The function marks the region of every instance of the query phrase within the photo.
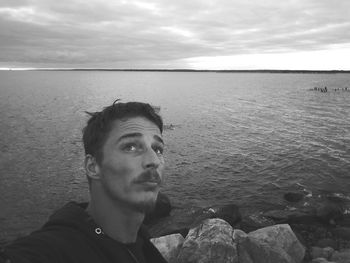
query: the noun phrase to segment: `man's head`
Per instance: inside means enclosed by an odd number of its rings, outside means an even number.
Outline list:
[[[85,160],[85,168],[90,182],[90,186],[93,187],[92,193],[99,198],[104,198],[120,205],[134,208],[140,211],[149,211],[155,203],[161,181],[164,164],[163,154],[164,144],[162,138],[162,119],[153,109],[149,104],[134,102],[116,103],[106,108],[101,112],[91,114],[87,127],[83,129],[84,134],[83,137],[86,155]]]
[[[113,126],[115,120],[124,120],[133,117],[143,117],[154,123],[159,129],[161,134],[163,131],[163,123],[162,118],[158,115],[150,104],[139,102],[129,102],[125,103],[117,102],[120,100],[116,100],[113,104],[109,106],[104,108],[101,112],[95,112],[93,113],[87,112],[91,117],[88,121],[86,126],[83,130],[83,142],[86,156],[88,154],[94,157],[99,164],[103,158],[102,148]]]

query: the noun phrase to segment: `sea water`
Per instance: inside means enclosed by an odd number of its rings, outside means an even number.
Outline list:
[[[348,198],[350,194],[350,94],[350,74],[300,74],[181,72],[116,72],[94,71],[1,71],[0,76],[0,119],[1,129],[0,144],[1,148],[0,185],[0,240],[10,239],[27,233],[41,226],[50,214],[69,200],[88,201],[88,188],[83,167],[84,154],[81,139],[81,131],[88,118],[85,111],[98,111],[118,98],[124,101],[144,101],[160,107],[160,112],[167,127],[173,127],[164,131],[166,168],[163,192],[169,196],[174,206],[178,208],[191,207],[204,207],[209,205],[235,203],[241,207],[255,209],[259,211],[284,206],[283,194],[289,191],[306,191],[313,196],[328,193]],[[314,91],[314,87],[328,87],[328,93]]]

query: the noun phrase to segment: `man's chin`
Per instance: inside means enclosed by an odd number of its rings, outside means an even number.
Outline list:
[[[138,211],[144,213],[149,213],[153,211],[154,211],[156,204],[156,200],[146,200],[133,204],[134,208]]]
[[[158,193],[159,191],[155,190],[157,191],[147,191],[142,194],[139,197],[137,201],[135,199],[135,202],[131,205],[138,211],[144,213],[149,213],[153,211],[154,211],[156,204]]]

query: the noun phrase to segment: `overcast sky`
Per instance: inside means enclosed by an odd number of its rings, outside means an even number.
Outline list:
[[[336,69],[350,70],[350,0],[184,0],[23,0],[0,0],[0,68],[12,67],[125,68],[178,68],[211,69]]]

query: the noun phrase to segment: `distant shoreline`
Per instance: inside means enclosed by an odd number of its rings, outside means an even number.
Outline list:
[[[346,73],[350,73],[350,70],[204,70],[182,69],[116,69],[94,68],[33,68],[19,69],[13,68],[11,69],[5,69],[5,71],[117,71],[140,72],[202,72],[225,73],[288,73],[309,74],[309,73],[316,74],[327,74]]]

